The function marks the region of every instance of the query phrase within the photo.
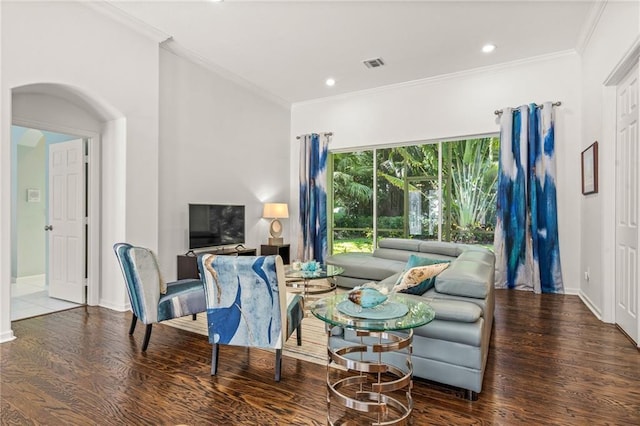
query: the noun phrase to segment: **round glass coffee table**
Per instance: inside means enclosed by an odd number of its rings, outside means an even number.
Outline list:
[[[305,299],[309,296],[328,293],[335,290],[336,286],[335,282],[332,278],[344,272],[343,268],[331,265],[327,265],[323,264],[317,269],[313,271],[305,271],[298,269],[294,269],[289,265],[285,266],[285,277],[287,280],[287,286],[291,292],[301,293]]]
[[[310,308],[312,314],[329,325],[327,335],[328,358],[327,373],[327,421],[329,425],[340,424],[354,420],[358,425],[367,420],[373,425],[390,425],[407,424],[413,405],[411,394],[413,369],[411,359],[413,329],[431,322],[435,316],[435,312],[427,303],[399,294],[392,295],[386,303],[376,308],[362,309],[348,300],[348,293],[330,295],[316,301]],[[355,330],[359,343],[347,342],[347,346],[339,347],[332,345],[332,326]],[[399,352],[406,361],[404,365],[388,362],[384,355],[389,352]],[[332,413],[331,401],[336,401],[339,408],[337,415]]]

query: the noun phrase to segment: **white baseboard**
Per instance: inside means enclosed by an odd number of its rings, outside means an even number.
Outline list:
[[[128,303],[122,304],[113,303],[109,301],[104,300],[100,300],[99,304],[97,305],[99,306],[116,311],[120,312],[124,312],[130,310],[129,305]]]
[[[14,335],[12,330],[9,331],[4,333],[1,333],[0,336],[0,343],[3,343],[11,341],[16,339],[16,336]]]
[[[14,280],[17,285],[22,284],[29,284],[34,283],[40,285],[40,284],[44,285],[46,281],[46,274],[36,274],[38,275],[24,276],[18,277]]]
[[[564,289],[564,293],[568,295],[579,295],[580,293],[580,288],[576,288],[570,287],[572,288],[566,288]]]
[[[590,299],[583,291],[579,291],[578,295],[583,302],[599,320],[604,322],[603,317],[601,312]]]

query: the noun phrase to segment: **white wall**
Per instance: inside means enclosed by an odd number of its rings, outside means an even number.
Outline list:
[[[120,272],[111,248],[114,242],[124,239],[157,249],[158,233],[158,98],[159,75],[158,41],[144,36],[80,3],[70,2],[1,2],[1,51],[2,71],[0,91],[2,102],[0,122],[0,186],[3,195],[0,201],[0,285],[2,292],[0,303],[0,341],[11,338],[8,289],[10,272],[10,197],[3,194],[10,194],[10,157],[11,92],[14,88],[37,83],[50,83],[68,88],[70,93],[96,107],[102,122],[114,120],[127,125],[122,132],[109,132],[117,136],[114,140],[103,136],[103,141],[116,156],[105,156],[102,166],[106,176],[121,166],[126,168],[127,181],[103,179],[103,190],[108,196],[102,200],[102,216],[110,223],[102,228],[101,304],[121,309],[126,306],[126,296]],[[124,199],[126,214],[117,203]]]
[[[267,243],[269,221],[261,218],[263,202],[289,202],[289,149],[290,113],[289,109],[266,99],[200,66],[186,60],[162,48],[160,54],[160,138],[159,175],[160,192],[159,227],[159,256],[163,271],[168,280],[176,277],[176,255],[186,253],[188,249],[188,203],[236,204],[245,205],[246,223],[246,246],[256,248]],[[285,240],[289,240],[289,235],[285,233]]]
[[[115,242],[128,241],[127,236],[128,222],[122,219],[126,216],[128,202],[124,195],[130,178],[127,169],[127,150],[126,143],[121,143],[127,139],[127,119],[122,117],[105,123],[102,130],[101,159],[104,166],[102,169],[100,194],[102,204],[101,227],[102,236],[100,249],[102,268],[99,300],[101,305],[115,309],[122,309],[123,305],[129,302],[124,299],[124,287],[120,270],[116,262],[112,247]]]
[[[10,116],[11,106],[11,99],[5,87],[5,78],[3,52],[6,40],[2,30],[2,24],[4,20],[3,6],[0,2],[0,342],[6,342],[15,338],[10,326],[11,272],[11,245],[8,241],[11,237],[11,224],[12,220],[11,199],[12,190],[11,183],[12,178],[11,169],[11,162],[14,157],[7,146],[7,141],[11,141],[10,132],[11,125],[6,118]]]
[[[596,28],[582,54],[582,123],[580,149],[584,149],[596,140],[599,144],[599,193],[580,198],[580,209],[582,220],[580,231],[583,239],[581,254],[581,271],[590,271],[590,278],[588,282],[581,273],[581,295],[597,316],[609,322],[613,322],[613,297],[615,293],[614,247],[615,225],[614,211],[615,199],[615,88],[605,87],[605,81],[640,35],[640,2],[608,2],[602,11]]]
[[[46,88],[41,86],[41,92],[37,93],[25,93],[20,90],[14,91],[12,98],[12,119],[21,123],[42,123],[54,124],[60,127],[84,130],[88,132],[99,133],[103,123],[89,110],[80,107],[67,100],[46,92]]]
[[[580,137],[581,122],[580,69],[579,56],[574,53],[565,53],[505,65],[375,90],[296,104],[292,107],[291,150],[291,191],[292,217],[297,217],[297,194],[298,144],[295,137],[304,133],[330,131],[334,134],[330,150],[387,144],[457,138],[480,134],[495,133],[500,131],[493,110],[532,102],[561,101],[562,105],[556,109],[557,194],[558,198],[559,235],[564,283],[566,292],[578,293],[580,280],[579,269],[580,233],[579,207],[580,199],[580,180],[579,157],[582,141]]]

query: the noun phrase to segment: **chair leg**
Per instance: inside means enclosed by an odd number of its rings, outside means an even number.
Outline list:
[[[279,383],[281,376],[281,367],[282,357],[281,359],[282,350],[280,349],[276,349],[275,373],[275,381]]]
[[[197,314],[193,314],[192,316],[192,320],[195,321],[197,318]]]
[[[212,376],[216,375],[218,363],[219,349],[219,345],[217,344],[213,344],[212,351],[211,376],[212,374]]]
[[[300,323],[300,324],[296,330],[297,344],[299,346],[303,345],[302,344],[302,323]]]
[[[129,331],[129,335],[133,335],[137,322],[137,316],[134,314],[133,314],[131,323]]]
[[[142,352],[145,352],[147,349],[149,342],[151,334],[152,328],[152,324],[147,324],[142,348]]]

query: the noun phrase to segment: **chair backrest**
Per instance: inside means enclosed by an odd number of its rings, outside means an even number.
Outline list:
[[[286,338],[286,317],[287,313],[286,300],[286,288],[283,263],[280,256],[219,256],[211,254],[203,254],[198,257],[198,267],[204,283],[207,306],[209,341],[213,343],[242,346],[281,349]]]
[[[114,249],[121,268],[129,297],[132,311],[141,322],[145,324],[149,324],[156,323],[158,318],[158,304],[160,297],[160,286],[161,282],[159,269],[154,254],[147,248],[133,246],[126,243],[115,243]]]

